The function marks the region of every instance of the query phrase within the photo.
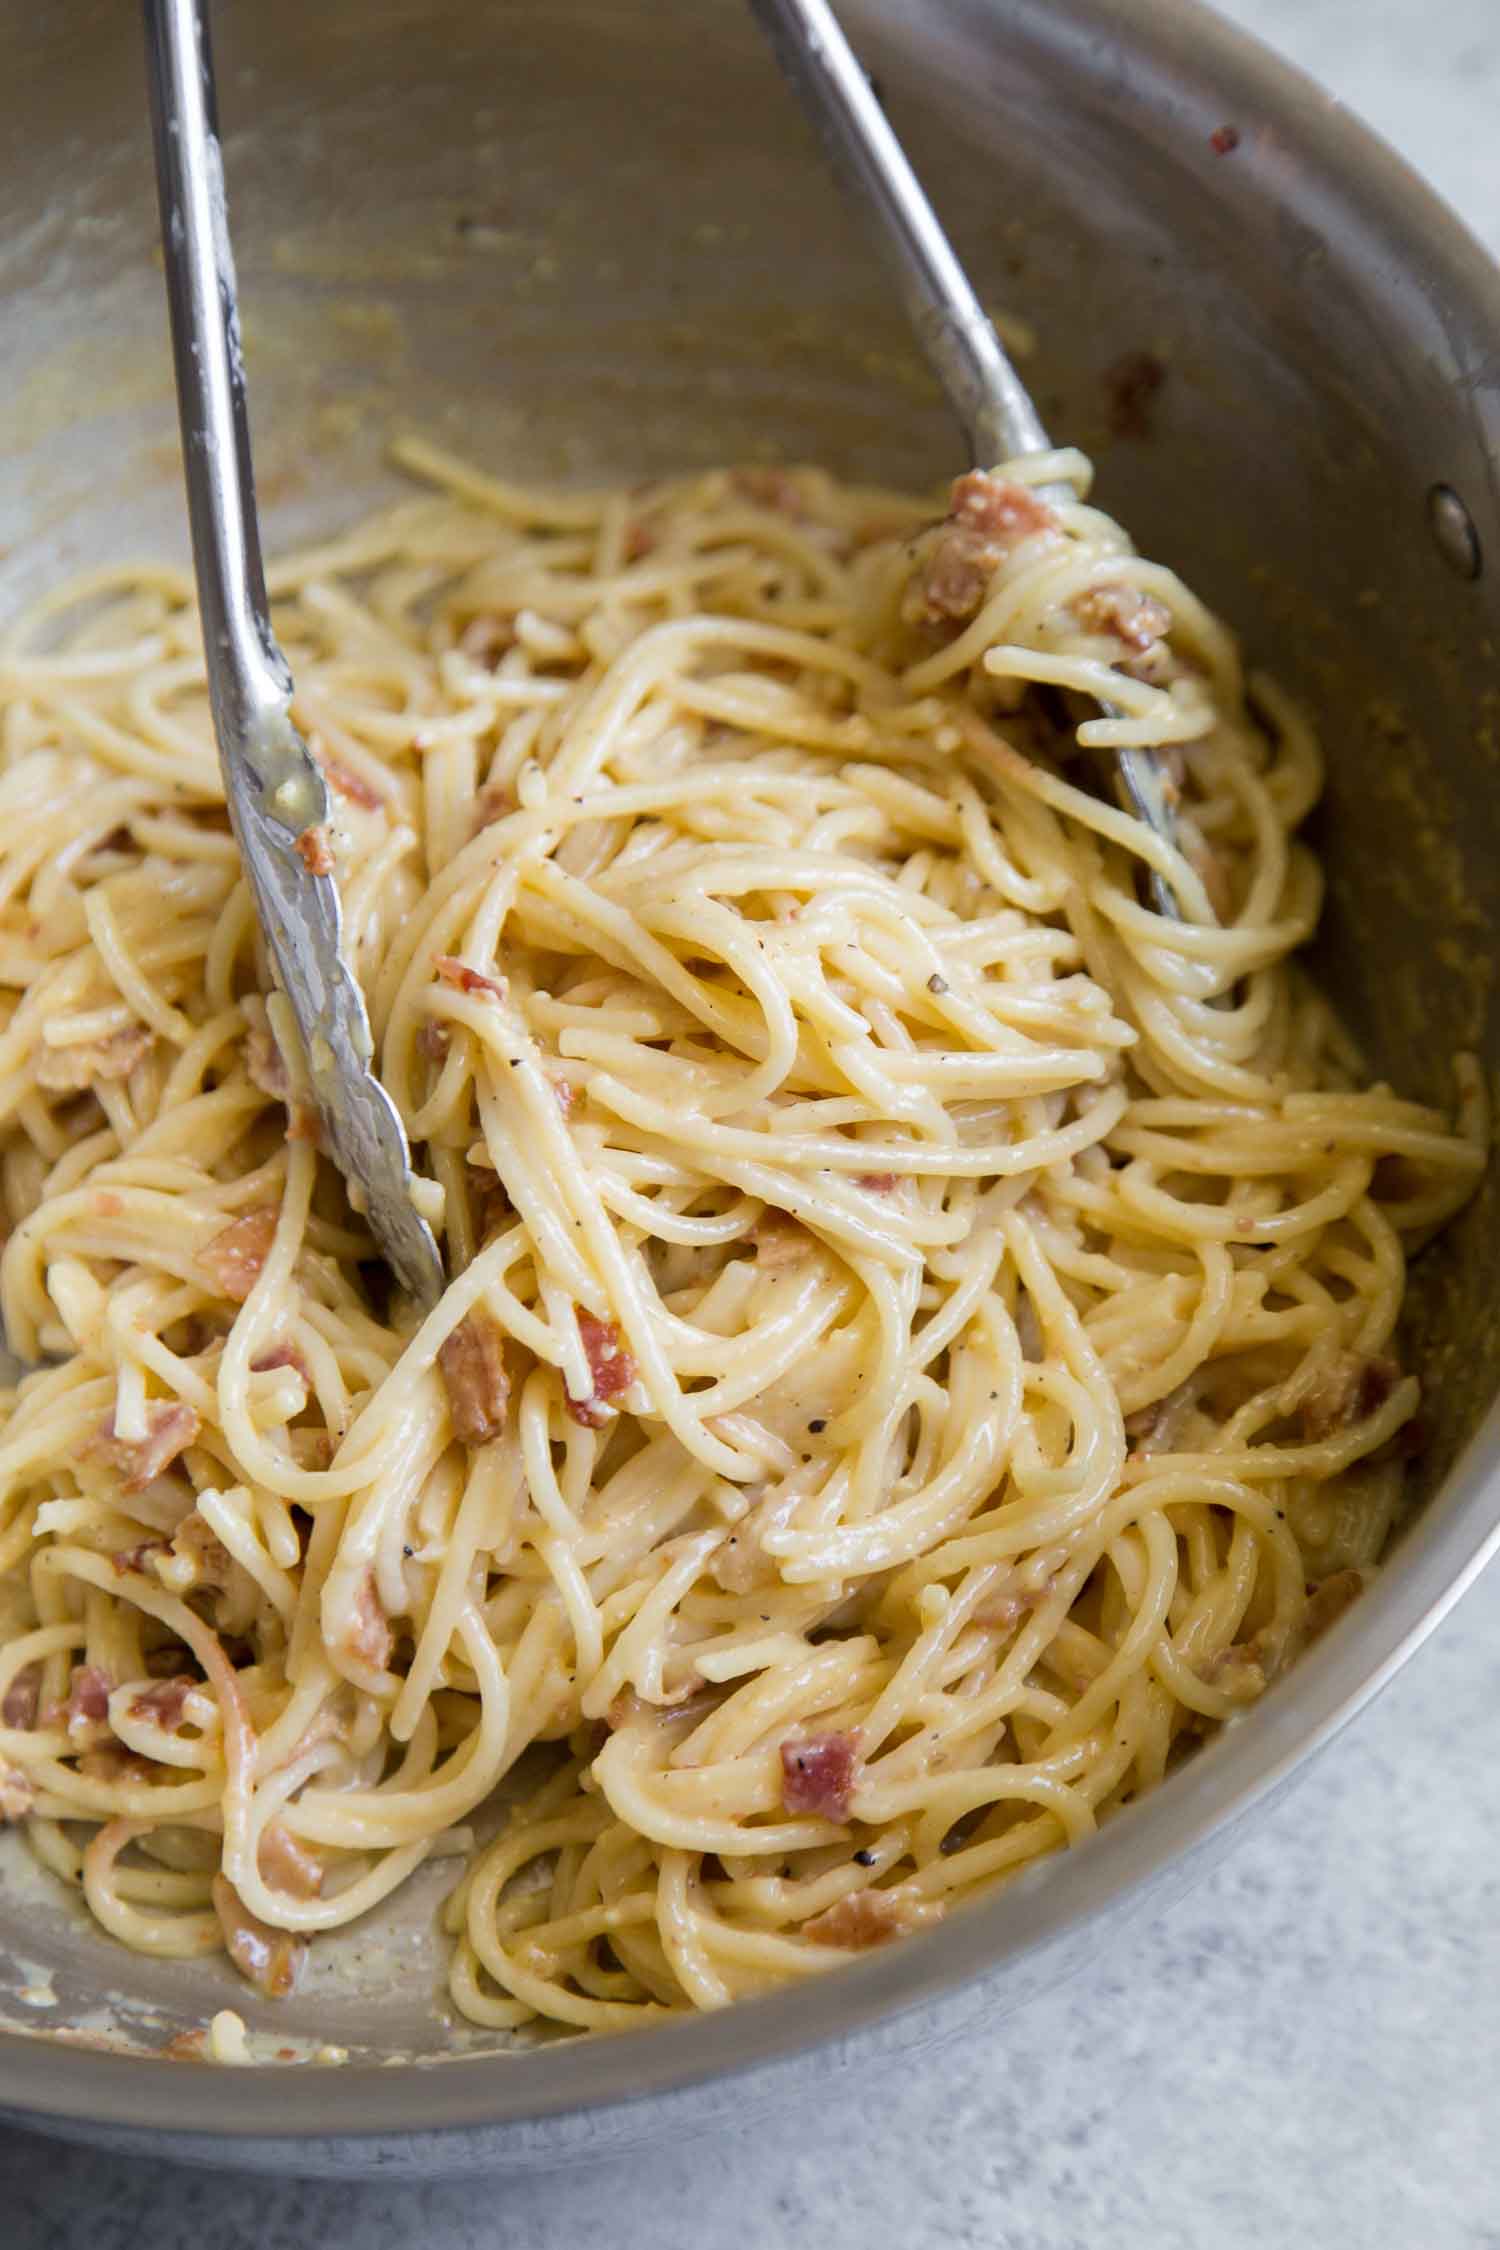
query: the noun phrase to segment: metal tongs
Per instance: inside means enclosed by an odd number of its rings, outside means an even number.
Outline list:
[[[999,341],[827,0],[749,0],[785,74],[808,113],[841,179],[887,248],[912,325],[960,423],[972,465],[986,470],[1006,460],[1053,450],[1034,404]],[[1116,751],[1118,780],[1129,807],[1163,842],[1175,847],[1175,826],[1156,755],[1135,746]],[[1167,881],[1153,869],[1149,882],[1156,911],[1180,920],[1179,902]],[[1070,502],[1076,497],[1068,486],[1041,486],[1043,498]],[[1100,702],[1105,717],[1120,716],[1115,706]]]
[[[329,810],[326,780],[291,721],[292,678],[270,623],[254,494],[244,374],[204,0],[144,0],[156,164],[186,485],[211,707],[228,808],[270,957],[300,1035],[313,1095],[335,1160],[397,1279],[424,1310],[436,1301],[445,1281],[435,1236],[414,1206],[410,1147],[398,1111],[372,1071],[373,1043],[362,994],[342,954],[340,898],[322,841]]]

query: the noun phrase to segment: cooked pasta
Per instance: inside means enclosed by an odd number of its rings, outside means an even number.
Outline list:
[[[272,575],[300,724],[329,777],[348,943],[452,1279],[426,1318],[394,1295],[327,1159],[284,1004],[271,990],[222,801],[189,582],[170,568],[99,571],[44,601],[0,644],[0,1294],[21,1377],[0,1425],[0,1805],[114,1939],[162,1957],[227,1952],[264,1993],[288,1991],[316,1935],[368,1912],[433,1855],[451,1858],[452,1995],[477,2024],[612,2029],[758,1992],[932,1920],[1109,1818],[1268,1684],[1375,1566],[1399,1506],[1419,1387],[1396,1356],[1406,1257],[1472,1190],[1487,1132],[1474,1071],[1429,1107],[1374,1085],[1292,957],[1317,924],[1321,877],[1296,832],[1320,790],[1310,730],[1185,587],[1086,503],[1088,463],[1066,453],[959,480],[949,511],[802,470],[733,471],[594,496],[518,489],[410,443],[398,455],[427,490]],[[1159,752],[1178,821],[1171,847],[1118,805],[1110,753],[1125,742]],[[1169,883],[1182,919],[1152,911],[1148,873]]]

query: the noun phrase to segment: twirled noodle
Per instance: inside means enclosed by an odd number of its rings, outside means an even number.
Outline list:
[[[7,1336],[27,1363],[0,1436],[0,1801],[116,1939],[163,1956],[228,1949],[267,1992],[290,1986],[305,1938],[366,1912],[432,1853],[470,1854],[449,1908],[456,2004],[480,2024],[612,2028],[760,1990],[923,1922],[1095,1824],[1162,1776],[1178,1749],[1252,1700],[1377,1560],[1393,1519],[1419,1390],[1391,1356],[1408,1250],[1464,1201],[1483,1161],[1478,1079],[1461,1073],[1457,1119],[1362,1082],[1356,1058],[1289,957],[1316,925],[1321,879],[1295,832],[1320,788],[1313,738],[1199,603],[1084,502],[1053,509],[1030,487],[1088,472],[1072,454],[959,481],[950,513],[806,472],[744,471],[596,496],[527,492],[408,444],[400,458],[434,490],[275,572],[300,721],[330,777],[349,942],[454,1279],[427,1319],[384,1302],[369,1242],[325,1162],[223,813],[188,583],[165,568],[95,573],[20,621],[0,652],[0,1175],[11,1232],[0,1273]],[[1129,740],[1166,758],[1179,844],[1161,844],[1114,801],[1109,751]],[[515,1799],[483,1849],[465,1826],[509,1775]],[[1145,904],[1154,868],[1185,908],[1171,923]]]

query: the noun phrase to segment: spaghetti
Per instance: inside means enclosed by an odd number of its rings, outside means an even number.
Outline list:
[[[0,1187],[11,1232],[0,1270],[6,1335],[27,1364],[0,1426],[0,1804],[114,1938],[157,1956],[228,1953],[263,1992],[289,1990],[309,1939],[372,1909],[432,1855],[454,1855],[452,1997],[477,2023],[610,2029],[760,1991],[934,1918],[1104,1820],[1262,1690],[1377,1561],[1397,1509],[1419,1387],[1392,1355],[1407,1253],[1463,1203],[1484,1161],[1480,1084],[1461,1072],[1457,1121],[1365,1082],[1327,1007],[1289,959],[1317,923],[1320,872],[1294,834],[1320,788],[1312,736],[1197,600],[1085,503],[1087,463],[1066,453],[959,480],[949,513],[803,471],[742,470],[595,497],[520,491],[411,443],[399,456],[430,490],[272,576],[302,727],[329,774],[347,940],[453,1279],[429,1317],[386,1300],[371,1245],[320,1148],[285,1007],[269,988],[218,782],[190,587],[171,569],[99,572],[43,602],[0,646]],[[1161,754],[1177,806],[1175,850],[1113,801],[1110,751],[1129,742]],[[507,1782],[499,1832],[481,1846],[467,1824]],[[1168,879],[1184,918],[1150,911],[1146,871]]]

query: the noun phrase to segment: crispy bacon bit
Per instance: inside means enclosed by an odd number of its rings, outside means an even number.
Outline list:
[[[416,1035],[416,1043],[418,1050],[426,1059],[439,1064],[445,1059],[450,1049],[451,1039],[448,1027],[444,1024],[428,1021],[421,1026]]]
[[[854,1735],[836,1732],[821,1736],[786,1739],[780,1746],[783,1805],[789,1813],[803,1813],[837,1822],[849,1821],[851,1796],[858,1772],[857,1744]]]
[[[1367,1420],[1387,1402],[1403,1375],[1398,1362],[1385,1355],[1365,1357],[1348,1350],[1334,1354],[1296,1410],[1302,1435],[1315,1441],[1331,1435],[1357,1421]]]
[[[155,1769],[152,1762],[117,1743],[109,1743],[88,1751],[77,1760],[77,1772],[84,1778],[115,1785],[123,1781],[138,1783],[149,1781]]]
[[[179,2032],[166,2042],[160,2052],[165,2059],[199,2062],[206,2059],[207,2033],[202,2027],[195,2027]]]
[[[200,1684],[192,1675],[175,1674],[157,1681],[133,1696],[129,1707],[131,1716],[150,1721],[166,1732],[175,1732],[181,1722],[187,1696]]]
[[[1167,635],[1172,626],[1172,614],[1160,601],[1122,581],[1092,586],[1073,602],[1073,612],[1086,632],[1111,635],[1137,655],[1144,655]]]
[[[1224,156],[1234,152],[1240,146],[1241,136],[1239,128],[1231,123],[1225,123],[1214,129],[1209,137],[1209,144],[1215,155]]]
[[[888,1195],[895,1191],[898,1176],[890,1172],[857,1175],[856,1184],[862,1189],[872,1194]]]
[[[1136,1459],[1171,1450],[1195,1401],[1197,1391],[1190,1385],[1184,1384],[1126,1417],[1123,1424],[1131,1459]]]
[[[236,1303],[246,1301],[264,1265],[277,1229],[278,1213],[274,1207],[262,1206],[246,1213],[217,1232],[198,1254],[198,1261],[219,1293]]]
[[[250,1363],[250,1373],[265,1373],[288,1368],[292,1369],[308,1384],[311,1380],[307,1365],[297,1345],[291,1342],[282,1342]]]
[[[515,638],[513,617],[499,613],[475,615],[460,635],[457,644],[462,653],[475,662],[493,669],[501,657],[514,643]]]
[[[294,848],[308,871],[317,877],[333,873],[335,861],[326,826],[322,824],[313,824],[303,830],[294,840]]]
[[[29,1776],[21,1768],[0,1763],[0,1825],[21,1822],[31,1812],[35,1798],[35,1788]]]
[[[29,1732],[35,1724],[39,1704],[42,1670],[40,1662],[32,1662],[20,1668],[6,1690],[0,1709],[0,1720],[6,1727]]]
[[[584,1400],[566,1399],[567,1411],[581,1426],[599,1429],[607,1422],[606,1404],[627,1390],[636,1378],[636,1365],[630,1354],[623,1348],[620,1329],[614,1320],[601,1322],[584,1309],[578,1312],[579,1333],[589,1364],[593,1385],[592,1395]]]
[[[751,1232],[758,1267],[772,1272],[802,1261],[812,1246],[811,1237],[800,1223],[786,1214],[767,1208]]]
[[[356,770],[330,757],[324,757],[321,762],[328,784],[346,801],[366,810],[382,809],[386,802],[385,796]]]
[[[1011,1631],[1045,1603],[1055,1584],[1055,1574],[1049,1571],[1037,1576],[1014,1569],[974,1611],[975,1623],[1006,1631]]]
[[[802,496],[795,478],[783,468],[747,466],[730,471],[730,483],[736,493],[754,504],[796,520],[806,515]]]
[[[52,1706],[42,1714],[43,1727],[61,1727],[76,1746],[83,1746],[97,1737],[98,1730],[107,1725],[109,1696],[113,1684],[108,1673],[98,1666],[86,1665],[73,1667],[67,1696],[61,1703]]]
[[[150,1538],[128,1549],[115,1551],[111,1558],[113,1570],[120,1576],[143,1572],[153,1554],[169,1552],[169,1543],[163,1538]]]
[[[441,955],[436,958],[434,965],[437,978],[468,995],[484,994],[502,1002],[506,997],[508,988],[504,979],[498,979],[485,974],[452,956]]]
[[[485,1167],[468,1162],[465,1171],[477,1238],[482,1243],[487,1242],[512,1215],[513,1207],[504,1184],[495,1173]]]
[[[215,1876],[211,1894],[229,1955],[242,1976],[268,1998],[285,1998],[295,1987],[307,1950],[305,1942],[268,1927],[249,1912],[228,1879],[221,1874]]]
[[[967,620],[981,608],[996,568],[1023,541],[1058,524],[1055,511],[1025,486],[976,469],[957,479],[952,486],[949,515],[934,537],[903,603],[903,616],[912,624]]]
[[[247,1034],[245,1044],[247,1072],[253,1083],[274,1100],[287,1101],[291,1090],[289,1073],[280,1049],[268,1027],[253,1023]]]
[[[258,1854],[259,1872],[269,1884],[295,1898],[306,1899],[321,1896],[325,1870],[319,1857],[295,1838],[282,1822],[272,1819],[261,1833]]]
[[[116,1438],[113,1410],[101,1425],[96,1446],[122,1480],[122,1491],[129,1496],[143,1492],[197,1437],[200,1425],[195,1411],[180,1401],[152,1408],[148,1415],[148,1434],[143,1441],[129,1441]]]
[[[1200,1675],[1207,1684],[1216,1688],[1234,1703],[1250,1703],[1264,1693],[1269,1681],[1261,1651],[1250,1644],[1232,1643],[1199,1667]]]
[[[372,1572],[366,1571],[355,1599],[355,1624],[346,1644],[349,1653],[361,1664],[373,1671],[385,1670],[390,1658],[393,1642],[389,1620],[381,1605]]]
[[[78,1092],[100,1082],[115,1081],[129,1076],[153,1045],[154,1035],[146,1025],[133,1023],[103,1039],[94,1042],[39,1046],[33,1063],[38,1084],[52,1091]]]
[[[206,1519],[194,1508],[179,1526],[173,1537],[168,1561],[157,1572],[173,1590],[183,1594],[203,1587],[221,1589],[228,1585],[232,1558]]]
[[[517,801],[514,791],[508,784],[496,781],[485,782],[475,796],[472,833],[477,834],[496,821],[516,810]]]
[[[1308,1641],[1318,1638],[1348,1609],[1364,1590],[1364,1575],[1358,1568],[1342,1569],[1323,1580],[1310,1590],[1304,1621],[1304,1634]]]
[[[1125,353],[1106,370],[1103,379],[1109,428],[1117,438],[1146,439],[1152,434],[1155,405],[1168,373],[1160,358],[1147,350]]]
[[[851,1950],[863,1950],[900,1936],[938,1917],[939,1908],[896,1889],[868,1888],[848,1894],[803,1925],[803,1935],[820,1944]]]
[[[445,1338],[437,1354],[455,1436],[468,1447],[490,1443],[503,1432],[510,1387],[504,1359],[504,1331],[488,1313],[474,1311],[467,1314]]]

